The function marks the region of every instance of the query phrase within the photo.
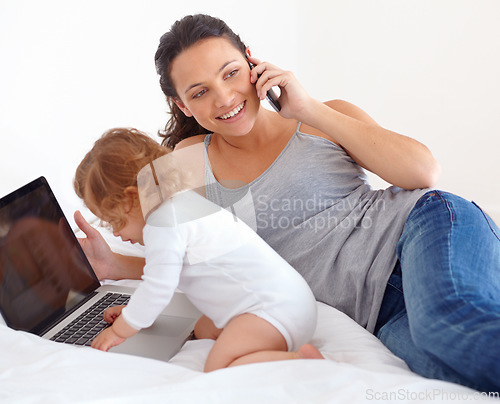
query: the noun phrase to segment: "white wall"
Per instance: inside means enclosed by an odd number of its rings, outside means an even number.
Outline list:
[[[298,72],[302,83],[315,97],[322,99],[337,97],[346,99],[365,109],[380,125],[415,138],[427,145],[442,165],[443,171],[438,187],[476,201],[500,223],[500,181],[498,177],[500,157],[500,26],[497,21],[500,14],[500,2],[495,0],[341,0],[333,1],[300,3],[300,15],[304,25],[298,44],[302,57]],[[374,180],[377,185],[384,182]]]
[[[130,0],[90,1],[71,1],[3,0],[0,4],[0,196],[40,175],[47,177],[69,217],[81,204],[72,191],[72,180],[76,166],[97,137],[106,129],[117,126],[134,126],[154,136],[167,120],[166,106],[154,68],[153,57],[160,37],[174,21],[187,14],[205,12],[223,18],[253,50],[253,55],[293,71],[311,94],[320,99],[344,98],[362,107],[383,126],[418,139],[430,147],[444,168],[439,187],[476,200],[500,223],[500,190],[496,166],[500,141],[496,135],[499,126],[500,56],[498,41],[500,30],[496,20],[500,13],[500,2],[493,0],[351,0],[267,1],[263,8],[248,2],[191,0],[176,2],[166,0],[134,1]]]

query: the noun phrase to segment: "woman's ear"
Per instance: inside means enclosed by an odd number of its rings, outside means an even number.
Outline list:
[[[188,117],[192,117],[193,115],[188,108],[184,105],[180,99],[176,97],[172,97],[172,99],[174,102],[183,113]]]

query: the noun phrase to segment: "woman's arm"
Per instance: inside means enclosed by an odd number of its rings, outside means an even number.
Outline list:
[[[77,225],[86,235],[86,238],[79,238],[80,244],[95,272],[99,280],[106,279],[140,279],[143,273],[143,268],[145,264],[144,258],[131,256],[122,255],[112,252],[102,235],[85,220],[79,211],[75,211],[74,218]]]
[[[115,280],[124,279],[141,279],[143,274],[143,270],[145,265],[145,259],[141,257],[130,256],[122,255],[113,252],[115,263],[115,265],[109,267],[107,272],[106,277],[99,277],[99,279],[111,279]]]
[[[425,188],[435,186],[439,178],[441,171],[440,165],[426,146],[416,140],[381,127],[367,114],[359,108],[345,101],[337,100],[323,103],[312,99],[309,106],[304,112],[302,118],[303,122],[319,130],[345,149],[354,160],[362,167],[376,174],[389,183],[407,189]]]
[[[260,63],[257,59],[251,58],[252,62],[258,64],[252,71],[251,81],[255,83],[259,98],[264,99],[267,90],[274,86],[279,86],[281,90],[279,101],[282,106],[281,115],[287,118],[296,119],[317,130],[315,134],[325,137],[342,146],[356,162],[366,169],[376,174],[391,184],[407,189],[425,188],[435,186],[440,174],[440,166],[426,147],[418,141],[383,128],[376,123],[371,117],[359,108],[347,102],[339,100],[323,103],[310,97],[300,85],[293,74],[282,70],[267,63]]]

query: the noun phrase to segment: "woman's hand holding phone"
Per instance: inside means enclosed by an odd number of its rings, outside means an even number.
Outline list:
[[[284,117],[304,121],[301,118],[313,101],[302,87],[292,72],[282,70],[275,66],[267,62],[263,62],[250,56],[248,59],[251,65],[255,65],[252,69],[250,78],[251,82],[255,84],[258,97],[262,100],[267,97],[267,93],[274,87],[279,87],[281,95],[277,98],[280,105],[280,114]]]

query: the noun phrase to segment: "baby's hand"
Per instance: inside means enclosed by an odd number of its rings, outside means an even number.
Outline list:
[[[108,323],[112,324],[115,320],[121,313],[123,309],[126,306],[122,305],[119,305],[121,306],[116,306],[110,307],[104,311],[103,315],[103,319]]]
[[[101,332],[92,342],[91,347],[97,349],[104,351],[108,351],[111,348],[120,344],[126,340],[126,339],[117,335],[114,331],[112,326],[111,326]]]

